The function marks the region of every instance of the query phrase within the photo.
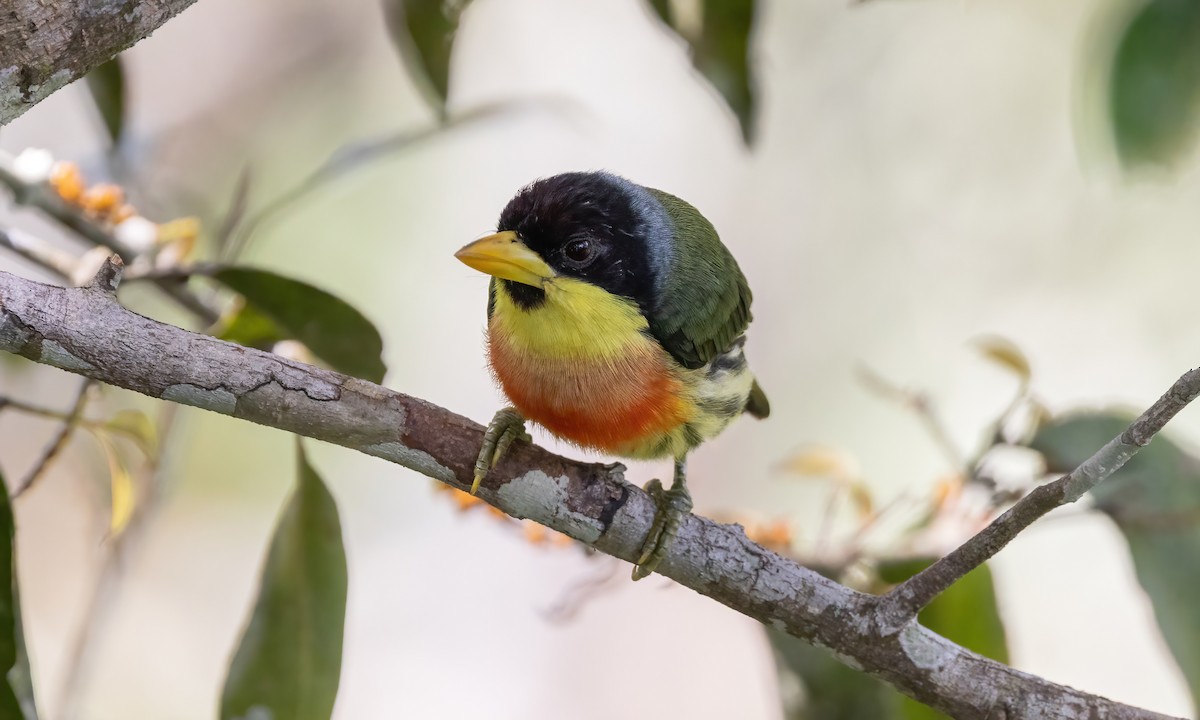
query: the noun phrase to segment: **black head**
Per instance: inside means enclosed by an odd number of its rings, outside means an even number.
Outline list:
[[[515,231],[523,242],[559,274],[587,281],[616,295],[631,299],[647,314],[654,309],[672,256],[672,227],[663,207],[647,189],[617,176],[603,172],[573,172],[538,180],[521,190],[508,204],[500,216],[498,231]],[[544,292],[540,288],[502,279],[507,291],[519,305],[530,309],[545,300]]]

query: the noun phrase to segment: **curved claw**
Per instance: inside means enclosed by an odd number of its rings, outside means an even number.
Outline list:
[[[483,479],[494,465],[501,459],[514,441],[520,439],[528,442],[533,439],[525,430],[525,419],[513,407],[506,407],[497,412],[486,429],[483,442],[475,465],[472,485],[470,491],[471,495],[475,495]]]

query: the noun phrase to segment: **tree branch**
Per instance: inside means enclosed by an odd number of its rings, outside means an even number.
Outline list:
[[[60,88],[79,78],[147,36],[196,0],[76,0],[72,2],[46,2],[42,0],[7,0],[0,16],[0,125],[6,124]]]
[[[483,429],[476,423],[430,403],[360,380],[153,321],[122,308],[104,281],[85,288],[56,288],[0,272],[0,349],[156,398],[198,407],[351,448],[407,467],[459,489],[469,488]],[[961,720],[992,718],[1138,720],[1164,717],[1046,681],[969,652],[912,621],[891,633],[877,623],[879,598],[854,591],[748,540],[742,528],[688,515],[658,572],[746,615],[834,652],[843,662],[888,681],[907,694]],[[517,443],[484,481],[479,495],[513,517],[533,519],[614,557],[633,562],[651,526],[656,507],[650,497],[601,465],[572,461],[525,443]]]
[[[1143,447],[1180,411],[1200,395],[1200,368],[1188,372],[1178,379],[1166,393],[1122,432],[1070,473],[1052,482],[1037,487],[984,529],[950,553],[891,590],[880,604],[880,622],[883,627],[894,632],[913,619],[922,609],[961,578],[993,556],[1031,524],[1055,508],[1074,502],[1118,470]]]

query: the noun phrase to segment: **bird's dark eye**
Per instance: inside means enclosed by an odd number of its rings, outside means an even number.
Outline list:
[[[587,239],[577,239],[566,244],[563,250],[564,257],[575,264],[580,265],[584,264],[591,260],[593,255],[593,247],[591,241]]]

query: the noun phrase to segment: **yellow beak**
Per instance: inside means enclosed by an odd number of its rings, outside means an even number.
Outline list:
[[[457,252],[454,256],[470,267],[492,276],[541,288],[546,281],[557,274],[544,260],[520,240],[515,232],[505,231],[488,236],[467,245]]]

